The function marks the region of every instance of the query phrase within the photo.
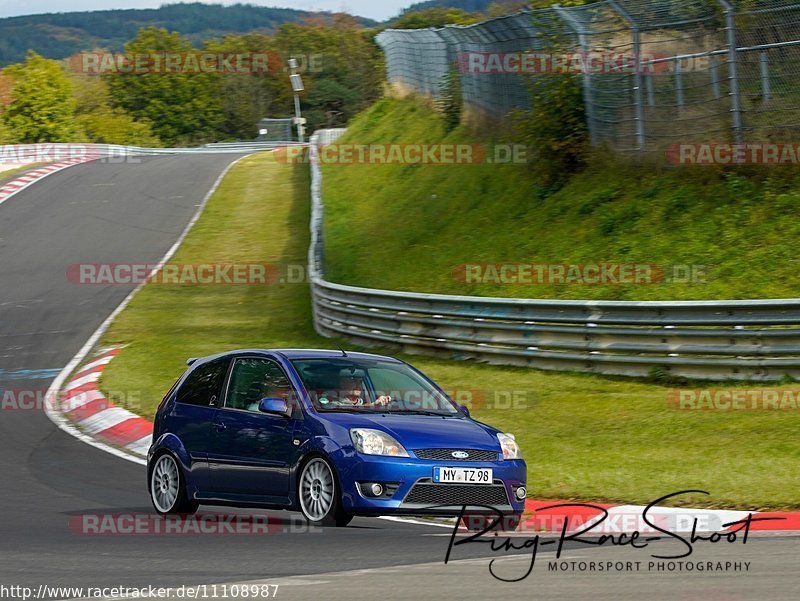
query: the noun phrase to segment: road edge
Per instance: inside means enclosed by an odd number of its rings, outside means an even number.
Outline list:
[[[101,324],[51,383],[46,394],[46,399],[59,399],[62,388],[67,379],[89,355],[113,322],[145,285],[146,281],[141,283],[132,291],[125,298]],[[123,459],[142,465],[146,464],[146,460],[102,442],[82,432],[62,414],[59,404],[47,402],[45,406],[45,414],[58,428],[82,442]],[[176,242],[171,246],[152,271],[151,276],[159,272],[178,250],[203,213],[208,203],[232,168],[252,154],[248,154],[237,159],[229,164],[216,180]]]
[[[78,158],[70,159],[46,165],[25,173],[1,185],[0,186],[0,205],[7,201],[29,187],[53,174],[57,173],[71,167],[98,160],[95,156],[91,158]]]

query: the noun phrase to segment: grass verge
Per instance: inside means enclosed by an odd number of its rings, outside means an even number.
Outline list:
[[[667,407],[667,387],[628,380],[580,374],[554,373],[419,357],[407,358],[449,390],[517,391],[518,405],[488,404],[472,411],[475,418],[517,434],[529,465],[529,494],[538,498],[560,498],[645,503],[667,493],[694,488],[710,491],[711,497],[686,497],[685,504],[760,509],[800,508],[800,450],[796,444],[797,411],[678,411]],[[148,284],[106,333],[102,345],[127,344],[103,375],[100,387],[110,395],[131,400],[130,409],[150,418],[159,400],[185,368],[185,358],[244,347],[332,347],[332,342],[314,334],[310,319],[310,293],[306,283],[265,286],[170,286]],[[240,162],[226,178],[173,260],[181,264],[252,262],[274,262],[286,265],[304,265],[308,242],[308,169],[278,164],[265,153]]]

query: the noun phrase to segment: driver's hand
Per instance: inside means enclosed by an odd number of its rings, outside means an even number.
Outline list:
[[[385,406],[391,403],[391,399],[392,400],[390,396],[385,396],[385,395],[377,398],[375,402],[375,405],[381,406]]]

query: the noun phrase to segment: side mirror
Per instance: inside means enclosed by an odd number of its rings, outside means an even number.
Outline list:
[[[469,409],[464,405],[456,403],[457,408],[463,412],[467,417],[471,417]]]
[[[279,398],[265,398],[260,401],[259,406],[259,411],[266,414],[273,414],[281,415],[285,417],[288,417],[290,413],[288,404],[286,400]]]

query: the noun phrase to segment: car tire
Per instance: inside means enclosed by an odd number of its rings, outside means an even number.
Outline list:
[[[343,527],[348,525],[353,517],[342,510],[341,503],[341,490],[333,467],[327,460],[320,456],[314,456],[303,464],[298,480],[297,495],[299,509],[307,521],[312,525],[326,527]]]
[[[151,501],[157,513],[161,515],[188,515],[196,513],[200,503],[188,498],[184,474],[177,460],[169,452],[164,452],[154,458],[149,474],[149,487]]]

